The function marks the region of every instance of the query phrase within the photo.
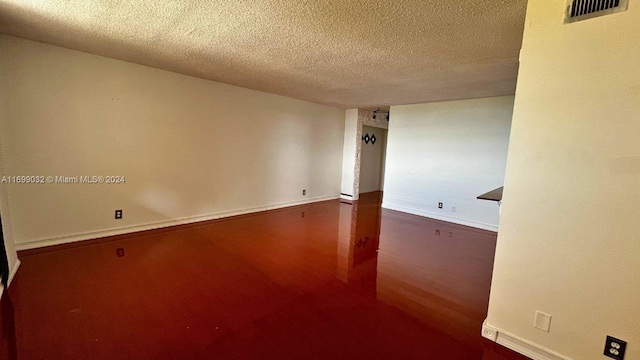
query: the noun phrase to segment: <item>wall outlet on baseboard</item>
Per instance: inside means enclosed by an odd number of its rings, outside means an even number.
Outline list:
[[[441,202],[438,203],[438,208],[441,209],[443,209],[443,203]]]
[[[115,210],[115,219],[122,219],[123,213],[123,211],[121,210]]]
[[[306,195],[306,189],[305,189],[303,190],[302,191],[302,195]]]

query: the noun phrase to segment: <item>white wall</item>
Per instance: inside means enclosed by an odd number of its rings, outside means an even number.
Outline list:
[[[477,196],[503,185],[513,105],[513,96],[499,97],[391,107],[391,118],[388,135],[383,207],[489,230],[497,230],[499,219],[499,208],[496,202],[477,200]],[[438,209],[438,202],[444,203],[444,209]]]
[[[341,193],[351,197],[357,198],[357,194],[354,194],[355,167],[359,144],[357,140],[358,126],[358,109],[349,109],[345,111],[344,122],[343,154],[341,183]]]
[[[8,186],[14,237],[19,248],[69,241],[163,225],[206,219],[339,196],[344,126],[344,110],[250,90],[2,35],[0,39],[0,84],[3,113],[5,172],[11,175],[65,175],[126,176],[126,183],[118,185],[57,184],[13,185]],[[124,209],[124,220],[114,220],[114,209]]]
[[[626,359],[640,359],[640,107],[640,1],[630,1],[626,12],[563,25],[564,1],[541,0],[529,2],[515,103],[504,195],[487,324],[501,332],[573,359],[602,359],[606,334],[629,342]],[[532,327],[536,309],[552,315],[550,333]]]
[[[363,193],[382,190],[382,175],[386,142],[387,130],[368,126],[363,126],[363,136],[367,134],[370,136],[375,135],[376,139],[375,143],[369,141],[368,145],[364,140],[361,140],[360,188],[359,186],[360,193]]]

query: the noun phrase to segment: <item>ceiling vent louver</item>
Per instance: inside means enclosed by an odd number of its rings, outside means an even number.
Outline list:
[[[619,12],[626,11],[628,7],[628,0],[568,0],[565,23],[570,23],[587,19],[600,16],[607,15]]]

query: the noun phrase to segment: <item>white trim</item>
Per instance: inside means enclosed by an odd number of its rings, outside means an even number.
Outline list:
[[[532,342],[522,339],[517,336],[496,328],[488,324],[487,325],[486,319],[483,323],[482,332],[482,336],[503,346],[535,360],[572,360],[569,358],[559,354]]]
[[[161,221],[137,225],[126,226],[117,228],[75,234],[36,240],[23,243],[16,243],[16,249],[19,251],[69,243],[137,232],[179,225],[195,223],[205,221],[258,212],[278,209],[293,206],[338,199],[340,196],[324,196],[309,199],[278,203],[264,206],[248,208],[210,214]]]
[[[422,216],[434,219],[463,225],[481,229],[496,232],[498,231],[498,226],[493,224],[485,223],[452,217],[427,211],[419,208],[422,204],[405,200],[390,198],[385,195],[382,206],[383,208]]]
[[[14,267],[13,268],[10,273],[8,280],[8,284],[10,285],[14,278],[21,264],[21,260],[17,260]]]
[[[17,271],[21,264],[21,260],[17,260],[14,267],[13,268],[10,273],[8,279],[8,285],[9,287],[11,283],[17,272]],[[0,297],[1,299],[4,289],[4,285],[2,284],[0,284]]]
[[[304,200],[285,202],[273,204],[267,206],[267,210],[273,210],[288,207],[301,205],[318,202],[333,200],[339,199],[340,195],[334,195],[330,196],[326,196],[313,198],[308,200]]]
[[[482,336],[494,342],[496,342],[497,337],[497,333],[498,333],[496,329],[486,324],[486,319],[483,323],[482,330]]]

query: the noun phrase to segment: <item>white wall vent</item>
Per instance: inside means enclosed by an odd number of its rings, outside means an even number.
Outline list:
[[[565,21],[565,23],[570,23],[587,19],[599,16],[607,15],[619,12],[626,11],[628,7],[628,0],[568,0]]]

